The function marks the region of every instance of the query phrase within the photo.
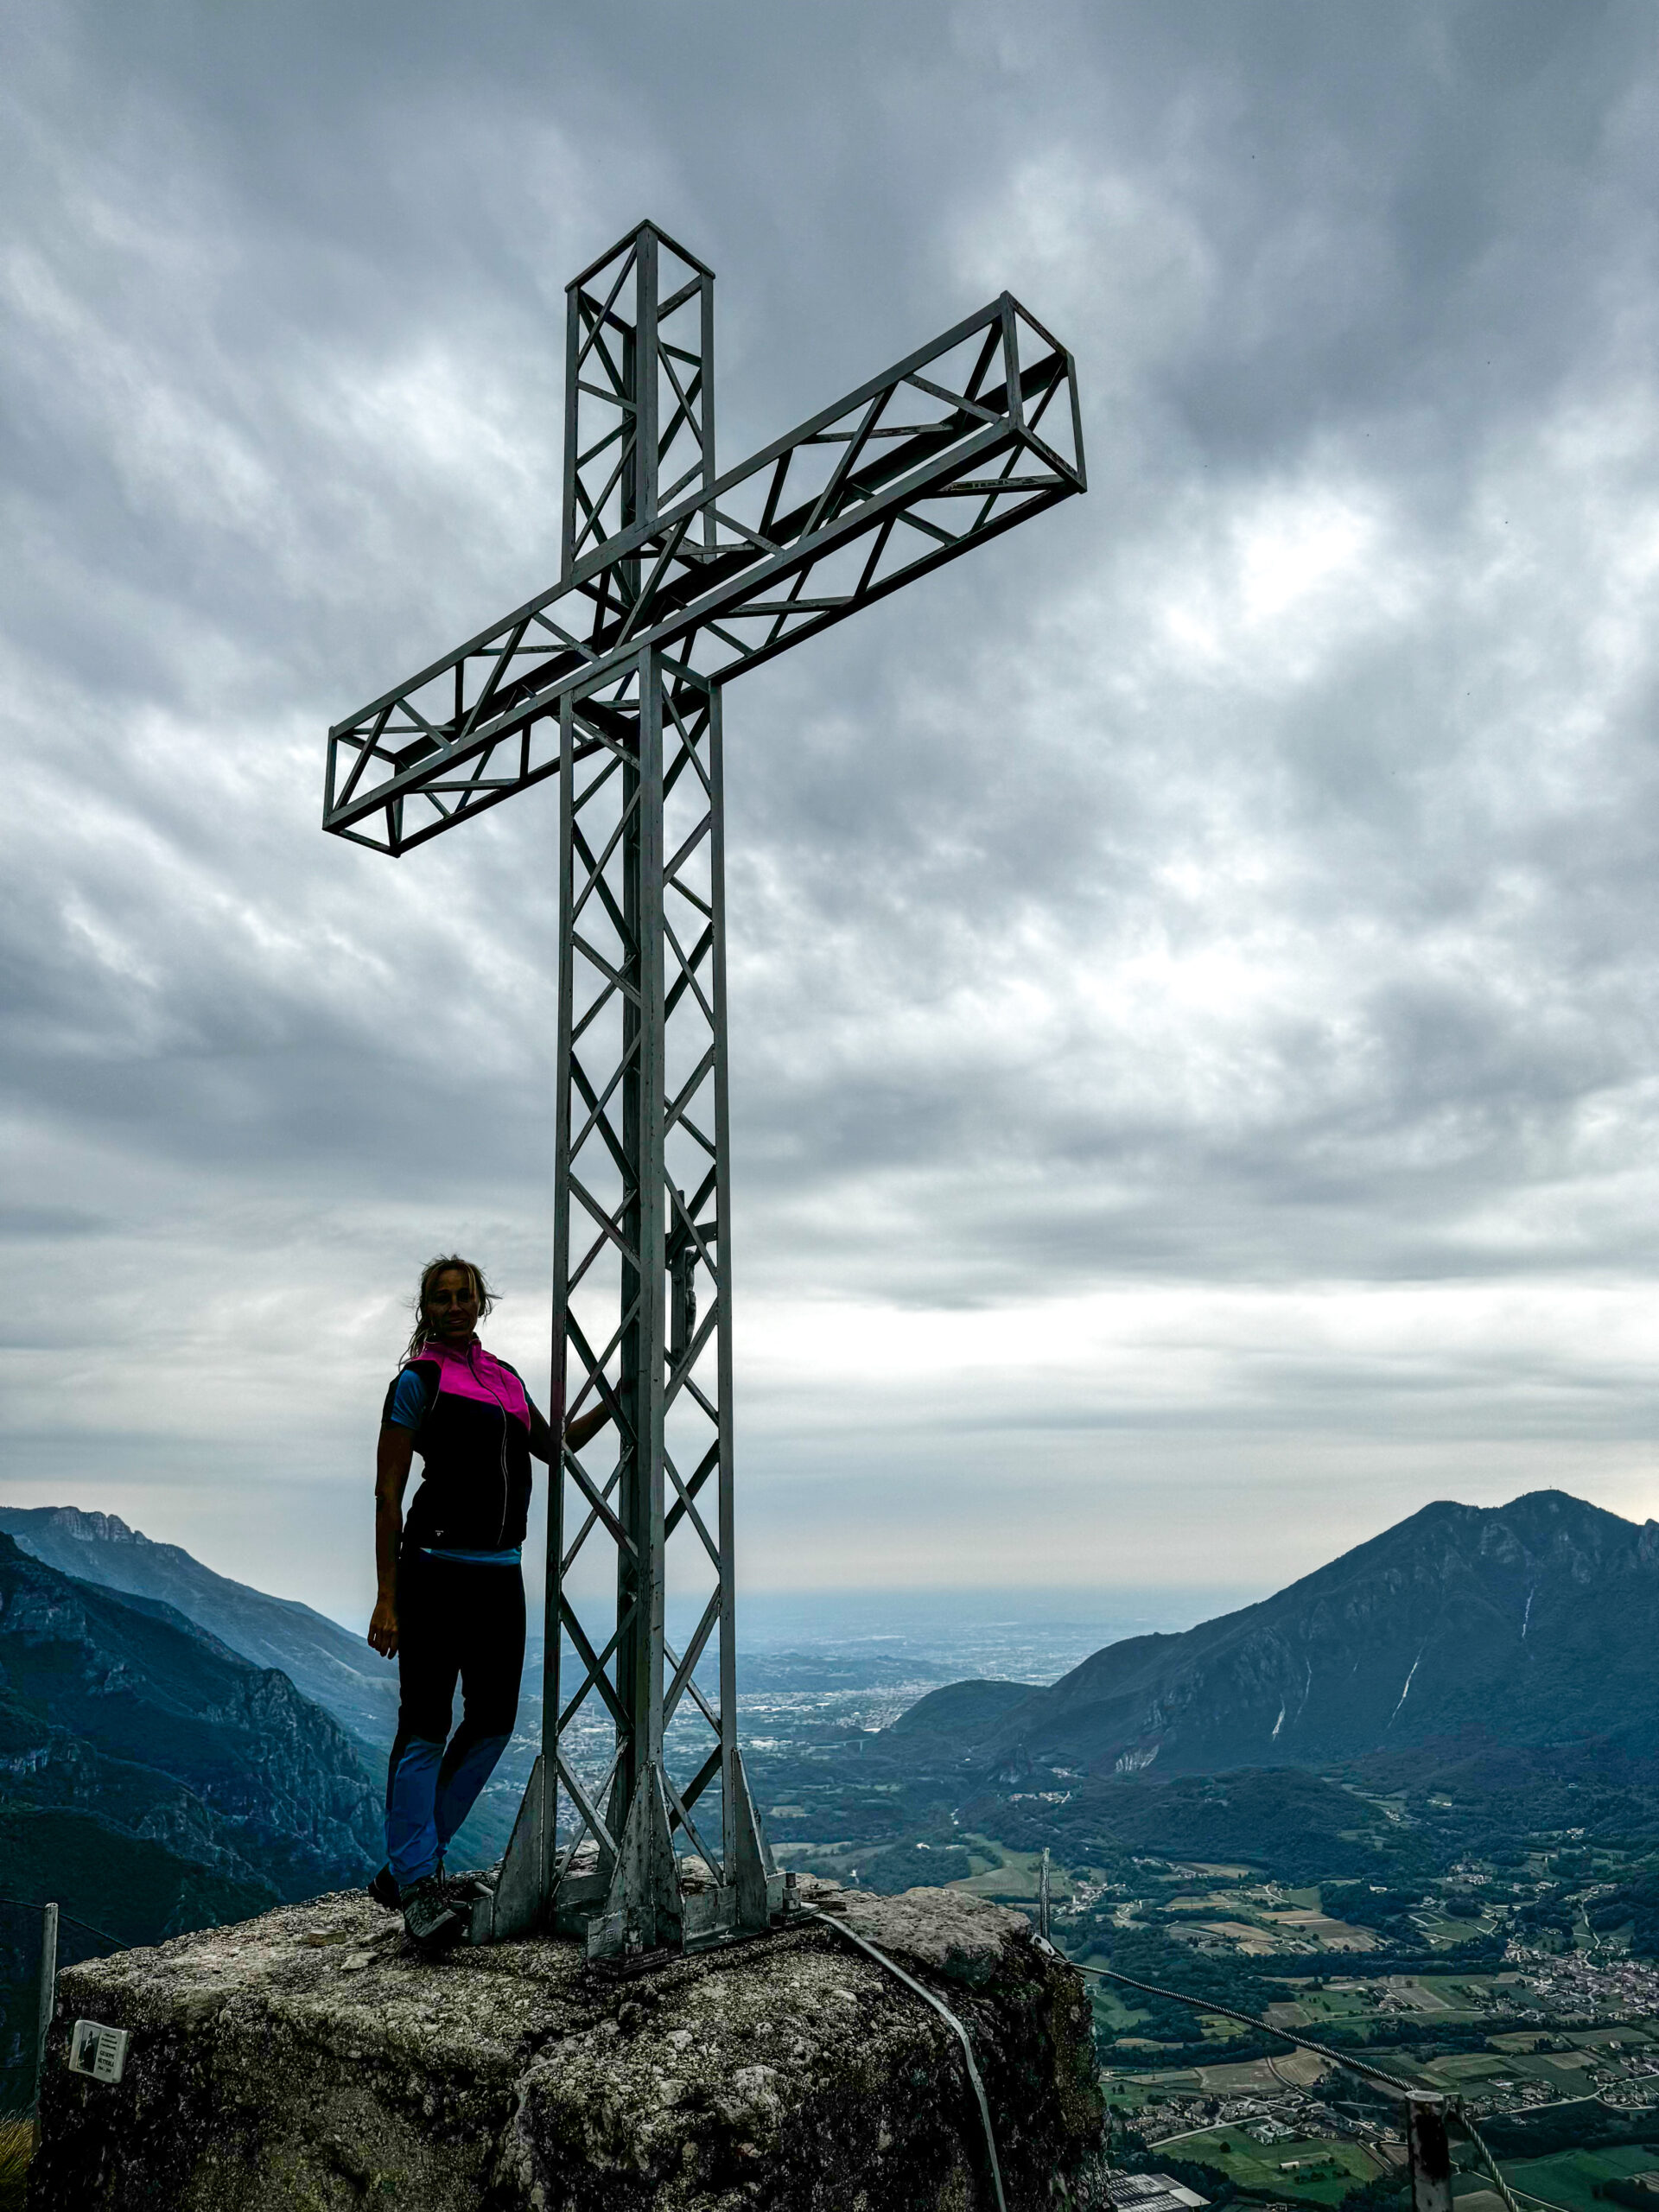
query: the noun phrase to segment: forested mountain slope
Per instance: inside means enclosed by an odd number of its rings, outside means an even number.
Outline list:
[[[396,1663],[376,1656],[365,1639],[297,1601],[279,1599],[213,1572],[178,1545],[155,1542],[113,1516],[67,1506],[0,1510],[0,1532],[10,1534],[22,1550],[64,1573],[135,1598],[162,1600],[257,1669],[280,1669],[308,1700],[334,1717],[361,1748],[371,1772],[378,1776],[396,1732],[399,1683]],[[527,1650],[519,1727],[512,1745],[457,1839],[458,1863],[489,1864],[505,1849],[539,1732],[540,1637],[532,1629]]]
[[[159,1600],[124,1595],[62,1575],[0,1535],[0,1770],[5,1776],[0,1885],[14,1896],[60,1873],[53,1891],[71,1908],[70,1867],[54,1865],[54,1853],[102,1859],[106,1887],[124,1863],[134,1879],[142,1868],[167,1912],[162,1923],[199,1924],[279,1897],[301,1897],[364,1878],[381,1840],[378,1795],[351,1738],[279,1670],[257,1668]]]

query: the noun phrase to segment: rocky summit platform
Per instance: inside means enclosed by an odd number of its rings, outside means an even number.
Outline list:
[[[340,1894],[73,1968],[60,1976],[29,2202],[33,2212],[281,2212],[373,2205],[442,2212],[975,2212],[995,2206],[982,2123],[957,2037],[922,1997],[811,1916],[726,1949],[621,1967],[591,1966],[575,1941],[530,1940],[422,1961],[405,1944],[399,1923],[359,1894]],[[988,2096],[1008,2212],[1064,2206],[1099,2136],[1102,2111],[1082,1980],[1036,1939],[1023,1916],[949,1890],[917,1890],[890,1900],[803,1883],[802,1896],[873,1942],[950,2007],[968,2029]],[[67,2051],[78,2018],[128,2031],[124,2072],[117,2082],[70,2070]]]

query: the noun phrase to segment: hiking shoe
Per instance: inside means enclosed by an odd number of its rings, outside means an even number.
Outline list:
[[[367,1895],[378,1904],[388,1910],[397,1910],[402,1903],[398,1885],[388,1864],[384,1866],[367,1885]]]
[[[452,1946],[465,1932],[466,1923],[447,1894],[445,1883],[435,1873],[411,1885],[402,1896],[404,1930],[421,1952],[432,1956]]]

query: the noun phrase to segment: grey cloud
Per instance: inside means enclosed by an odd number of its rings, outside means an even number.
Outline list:
[[[395,867],[317,834],[323,728],[554,573],[563,281],[647,210],[719,269],[722,455],[731,461],[1007,283],[1079,353],[1092,493],[734,688],[728,713],[741,1283],[758,1318],[803,1299],[925,1316],[1140,1285],[1148,1297],[1319,1286],[1644,1285],[1654,1263],[1654,690],[1656,70],[1646,7],[1484,0],[1395,8],[1035,5],[614,8],[238,11],[158,3],[39,12],[17,28],[4,110],[11,248],[0,266],[9,837],[0,1001],[17,1180],[0,1233],[37,1274],[43,1304],[14,1370],[14,1465],[86,1468],[82,1431],[155,1483],[166,1424],[143,1378],[169,1340],[208,1363],[214,1407],[299,1371],[319,1330],[340,1348],[305,1414],[324,1464],[348,1467],[412,1258],[465,1233],[501,1255],[515,1350],[533,1354],[544,1279],[552,994],[551,796],[546,790]],[[1287,1340],[1268,1353],[1215,1345],[1216,1375],[1147,1448],[1270,1419],[1313,1459],[1385,1421],[1390,1355],[1312,1354]],[[1490,1316],[1413,1392],[1461,1436],[1524,1431],[1536,1347],[1496,1341]],[[1548,1420],[1568,1446],[1579,1376],[1585,1454],[1641,1422],[1634,1384],[1575,1335]],[[856,1453],[938,1480],[914,1433],[956,1415],[947,1386],[917,1376],[904,1424],[862,1435]],[[807,1465],[800,1418],[757,1376],[756,1481]],[[1094,1377],[1035,1380],[1047,1422],[1099,1425]],[[69,1380],[76,1414],[59,1439],[40,1406]],[[170,1319],[143,1303],[172,1269]]]

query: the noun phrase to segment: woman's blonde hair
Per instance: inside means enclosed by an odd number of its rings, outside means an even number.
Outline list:
[[[407,1360],[416,1357],[424,1345],[430,1332],[427,1319],[427,1302],[432,1286],[443,1272],[454,1270],[467,1275],[478,1300],[480,1320],[486,1317],[493,1307],[497,1298],[477,1265],[453,1253],[429,1259],[422,1271],[414,1304],[415,1325],[404,1357]]]

